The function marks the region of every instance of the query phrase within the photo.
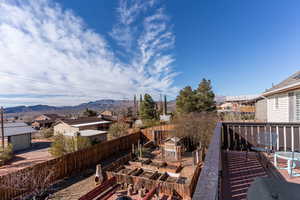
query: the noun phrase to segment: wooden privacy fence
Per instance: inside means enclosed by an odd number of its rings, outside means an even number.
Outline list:
[[[259,139],[258,135],[264,133],[271,133],[276,135],[275,149],[278,151],[292,151],[290,150],[300,151],[300,123],[241,123],[231,122],[229,123],[223,123],[223,135],[222,133],[223,147],[224,149],[235,150],[242,150],[245,144],[254,146],[257,145]]]
[[[78,173],[98,163],[103,160],[121,152],[130,150],[133,144],[137,144],[140,139],[140,133],[135,133],[128,135],[112,140],[98,144],[86,149],[68,154],[27,168],[22,169],[12,173],[0,176],[0,200],[9,200],[19,196],[23,196],[30,193],[36,193],[46,188],[50,185],[61,179],[69,176],[74,173]]]

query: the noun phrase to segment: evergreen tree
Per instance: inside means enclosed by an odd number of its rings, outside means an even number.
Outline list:
[[[202,79],[202,80],[197,89],[195,92],[197,104],[196,105],[197,112],[210,111],[215,111],[216,109],[215,95],[212,89],[211,82],[210,80]]]
[[[176,99],[176,109],[178,113],[187,113],[194,112],[196,109],[196,102],[195,93],[190,86],[186,86],[186,87],[182,89]]]
[[[216,102],[214,101],[215,95],[213,91],[212,90],[211,81],[209,80],[203,79],[196,90],[194,90],[189,86],[186,87],[182,89],[176,99],[176,108],[177,112],[183,114],[183,113],[200,112],[206,112],[215,111],[216,109]]]
[[[140,109],[140,118],[143,120],[148,120],[155,119],[157,118],[156,111],[155,106],[156,108],[156,104],[152,98],[149,94],[145,94],[144,96],[144,100],[141,102]]]

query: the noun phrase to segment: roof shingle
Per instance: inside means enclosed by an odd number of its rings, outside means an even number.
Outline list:
[[[266,92],[269,92],[285,87],[299,82],[300,84],[300,71],[299,71],[295,73],[283,81],[269,89],[266,90]]]

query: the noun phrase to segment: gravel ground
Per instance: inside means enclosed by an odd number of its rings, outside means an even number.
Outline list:
[[[53,187],[60,190],[53,193],[54,194],[49,195],[48,199],[55,200],[73,200],[78,199],[89,191],[95,188],[94,175],[95,170],[91,169],[84,172],[78,176],[65,180]],[[63,189],[59,188],[63,187]]]

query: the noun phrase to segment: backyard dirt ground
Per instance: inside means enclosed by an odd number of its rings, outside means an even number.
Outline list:
[[[52,195],[51,193],[48,197],[49,200],[73,200],[78,199],[89,191],[90,191],[95,187],[94,176],[95,170],[91,169],[85,171],[79,175],[71,178],[69,178],[53,186],[54,191]]]
[[[36,139],[32,140],[32,147],[28,149],[22,151],[16,152],[14,158],[5,165],[0,167],[0,176],[3,175],[31,166],[35,165],[35,164],[43,162],[49,160],[53,158],[48,151],[49,147],[50,147],[51,141],[47,139]]]

